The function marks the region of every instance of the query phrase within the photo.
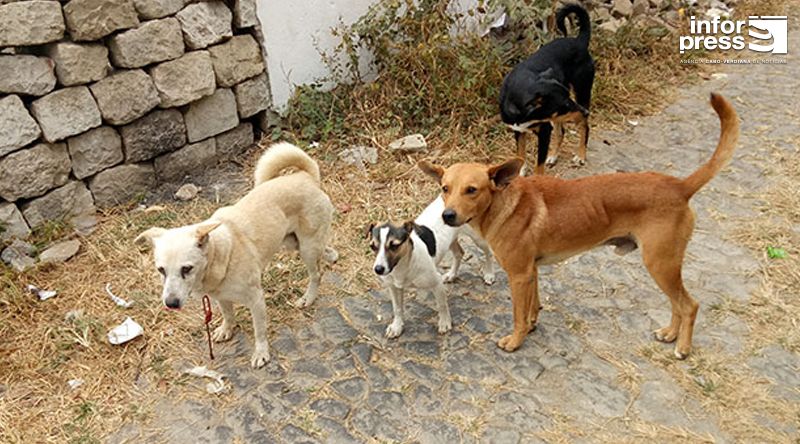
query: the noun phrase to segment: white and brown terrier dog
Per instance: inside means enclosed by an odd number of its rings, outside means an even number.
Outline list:
[[[435,297],[439,314],[438,329],[439,333],[445,333],[451,329],[452,323],[443,283],[452,281],[456,278],[464,253],[458,241],[459,235],[464,234],[471,238],[483,252],[484,260],[482,272],[484,282],[490,286],[495,280],[492,254],[488,245],[467,225],[452,227],[445,224],[441,216],[445,206],[442,198],[438,196],[413,222],[409,221],[400,226],[388,222],[380,225],[370,225],[368,235],[371,239],[370,247],[376,254],[373,270],[382,280],[390,295],[393,307],[393,321],[387,328],[385,333],[388,338],[398,337],[403,331],[404,322],[403,318],[404,294],[406,290],[426,290],[431,292]],[[443,277],[436,268],[448,251],[453,253],[453,265]]]

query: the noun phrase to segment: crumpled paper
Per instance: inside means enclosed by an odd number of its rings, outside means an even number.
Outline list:
[[[57,295],[57,292],[52,290],[48,291],[49,290],[43,290],[33,285],[28,284],[27,288],[30,293],[38,297],[40,301],[44,301]]]
[[[204,366],[197,366],[193,368],[185,370],[184,373],[199,377],[209,378],[213,380],[206,384],[206,391],[210,394],[218,394],[226,389],[224,381],[225,375],[217,371],[208,369]]]
[[[111,289],[112,288],[110,283],[107,283],[105,289],[107,293],[115,304],[124,308],[128,308],[133,305],[133,301],[128,301],[114,294]]]
[[[143,333],[143,328],[130,317],[127,317],[124,322],[108,332],[107,336],[110,343],[114,345],[119,345],[127,342],[139,336]]]

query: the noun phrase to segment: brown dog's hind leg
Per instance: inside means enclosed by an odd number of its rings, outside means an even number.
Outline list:
[[[529,309],[528,326],[529,324],[529,332],[535,331],[537,324],[539,311],[541,307],[539,298],[538,285],[538,268],[534,267],[532,282],[532,298]]]
[[[679,359],[685,359],[690,353],[692,341],[693,329],[699,305],[688,293],[683,284],[681,273],[682,263],[687,242],[690,237],[693,225],[693,216],[689,212],[687,217],[683,218],[676,224],[669,227],[661,226],[640,237],[644,264],[659,287],[670,299],[672,310],[672,316],[670,324],[654,332],[656,339],[663,342],[672,342],[677,339],[674,354]]]
[[[587,155],[587,147],[589,131],[589,127],[588,116],[582,116],[578,124],[579,126],[580,135],[579,150],[578,154],[574,160],[580,165],[584,165],[586,161]]]
[[[554,122],[553,125],[554,128],[553,145],[549,150],[549,152],[545,162],[545,165],[552,167],[557,163],[560,149],[562,145],[564,137],[564,130],[563,123],[559,122]]]
[[[527,145],[528,133],[524,132],[515,132],[516,148],[516,155],[525,161],[522,170],[520,172],[520,176],[524,176],[527,163]]]

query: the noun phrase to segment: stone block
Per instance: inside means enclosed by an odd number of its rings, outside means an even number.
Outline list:
[[[127,203],[153,188],[156,183],[154,167],[148,163],[141,164],[128,164],[117,166],[101,172],[94,176],[89,182],[89,188],[95,200],[95,205],[99,208],[106,208]]]
[[[229,87],[248,79],[256,76],[264,71],[264,64],[260,47],[253,37],[249,34],[236,36],[222,44],[209,48],[217,83],[220,87]]]
[[[41,144],[14,152],[0,159],[0,196],[7,201],[12,202],[22,198],[29,198],[39,196],[51,189],[65,184],[68,179],[70,168],[70,161],[65,144]]]
[[[65,27],[61,9],[61,3],[57,1],[26,1],[0,5],[0,47],[7,46],[26,46],[43,44],[61,39],[64,35]]]
[[[0,98],[0,157],[17,150],[35,140],[41,135],[41,131],[38,125],[25,107],[21,99],[15,95],[11,95],[6,97]]]
[[[56,80],[54,72],[54,64],[52,60],[46,57],[39,57],[31,55],[0,55],[0,78],[0,93],[13,94],[21,94],[35,96],[41,96],[51,91],[55,86]]]
[[[237,106],[240,118],[247,118],[269,108],[271,104],[271,96],[267,76],[265,72],[255,77],[235,85],[233,89],[236,96]]]
[[[160,99],[154,84],[149,75],[141,69],[120,71],[93,84],[90,88],[96,100],[103,118],[108,122],[115,125],[124,125],[142,116],[160,104]]]
[[[221,0],[189,4],[175,16],[180,21],[186,45],[192,49],[202,49],[233,36],[231,27],[232,15],[230,10]]]
[[[234,24],[237,28],[245,28],[258,25],[258,21],[256,5],[256,0],[235,0],[233,12]]]
[[[102,122],[101,115],[94,98],[86,86],[76,86],[55,91],[31,103],[31,111],[41,128],[44,138],[49,142],[54,142],[84,132],[89,129],[99,126]]]
[[[131,163],[144,161],[186,145],[186,129],[183,116],[180,111],[173,109],[155,111],[121,128],[121,133],[125,152],[126,162]]]
[[[124,158],[121,139],[115,128],[103,126],[67,139],[68,150],[72,161],[72,171],[76,178],[82,179],[122,162]]]
[[[182,149],[164,155],[155,159],[154,164],[157,177],[160,182],[173,182],[181,180],[184,176],[194,174],[202,171],[216,162],[216,155],[215,140],[211,138],[198,143],[188,145]]]
[[[221,157],[233,157],[243,152],[254,145],[254,136],[253,127],[250,122],[244,122],[235,128],[220,135],[216,136],[216,146],[217,154]]]
[[[138,13],[140,18],[146,20],[156,19],[172,15],[181,10],[184,6],[184,0],[133,0],[135,8]]]
[[[48,221],[55,220],[62,220],[74,225],[85,218],[94,216],[96,211],[93,198],[86,186],[82,181],[73,180],[58,188],[38,198],[32,200],[22,205],[22,213],[30,226],[34,228],[39,226]]]
[[[88,41],[100,39],[116,31],[136,27],[139,23],[138,16],[132,0],[70,0],[63,8],[67,28],[73,41]]]
[[[80,44],[69,42],[60,42],[48,46],[47,51],[48,56],[55,62],[55,72],[61,85],[68,86],[79,85],[96,81],[105,77],[109,71],[108,50],[105,46],[98,44]]]
[[[5,202],[0,202],[0,240],[7,241],[13,238],[24,239],[31,233],[29,227],[18,208],[13,203]]]
[[[184,117],[186,125],[188,142],[192,143],[220,134],[236,127],[239,122],[237,115],[235,96],[230,89],[218,89],[211,95],[191,104]]]
[[[171,17],[160,20],[147,21],[137,28],[125,31],[112,37],[109,42],[109,48],[111,52],[111,59],[115,66],[127,68],[136,68],[159,62],[175,59],[184,54],[184,44],[180,24],[177,19]]]
[[[154,67],[149,71],[152,77],[160,98],[160,107],[165,108],[185,105],[213,93],[215,89],[215,77],[210,56],[207,51],[194,51],[185,54],[179,58],[171,61],[164,62]]]

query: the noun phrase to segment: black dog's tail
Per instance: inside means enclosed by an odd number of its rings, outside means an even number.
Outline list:
[[[574,13],[578,19],[579,27],[579,33],[577,37],[578,40],[588,47],[591,34],[591,21],[588,12],[580,4],[568,4],[557,11],[556,18],[556,23],[559,30],[566,36],[567,34],[565,24],[565,20],[567,16]]]

